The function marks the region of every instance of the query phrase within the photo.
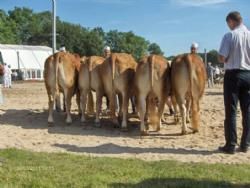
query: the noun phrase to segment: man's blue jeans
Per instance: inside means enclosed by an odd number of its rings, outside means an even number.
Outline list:
[[[242,116],[242,121],[243,131],[240,146],[243,147],[249,147],[250,143],[250,71],[246,70],[227,70],[224,77],[224,97],[225,113],[224,130],[225,132],[226,146],[231,147],[235,147],[237,143],[236,117],[237,113],[237,106],[239,100],[240,105]]]

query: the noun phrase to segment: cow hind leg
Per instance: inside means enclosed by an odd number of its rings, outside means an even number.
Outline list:
[[[78,108],[78,113],[80,117],[82,112],[81,110],[80,99],[80,93],[79,90],[76,94],[76,101]]]
[[[159,98],[159,102],[158,113],[158,121],[156,131],[160,131],[161,123],[162,116],[163,114],[165,103],[165,101],[161,98]]]
[[[115,127],[118,127],[119,125],[115,112],[115,101],[116,97],[114,93],[110,92],[108,95],[110,109],[110,113],[112,121]]]
[[[187,113],[186,118],[186,123],[190,123],[190,111],[191,105],[191,101],[192,100],[188,99],[186,101],[186,108],[187,110],[186,115]]]
[[[129,99],[127,93],[123,93],[122,96],[122,122],[121,127],[123,131],[127,131],[127,120],[128,108],[128,104],[129,100],[128,102]]]
[[[67,124],[71,124],[72,122],[71,113],[70,115],[71,103],[72,93],[68,91],[66,91],[65,94],[65,99],[66,113],[67,117],[66,118],[66,122]]]
[[[87,96],[87,92],[83,90],[82,92],[81,90],[80,98],[81,112],[82,110],[81,115],[81,121],[82,123],[86,122],[86,113],[85,115],[86,108]]]
[[[176,125],[179,121],[178,112],[177,103],[175,97],[172,97],[172,102],[175,114],[174,112],[174,121]]]
[[[101,123],[100,125],[100,116],[101,108],[102,98],[102,94],[98,91],[96,91],[96,110],[95,125],[98,127],[100,127]]]
[[[48,104],[49,108],[48,123],[51,124],[55,123],[54,122],[53,115],[53,110],[55,98],[55,95],[51,94],[48,94],[48,98],[49,100]]]
[[[186,119],[186,107],[184,103],[179,103],[179,107],[181,112],[182,122],[182,132],[183,136],[185,134],[187,134],[187,130]]]
[[[59,112],[61,111],[61,105],[60,94],[59,91],[56,95],[55,101],[56,103],[56,111]]]
[[[142,96],[142,95],[138,97],[139,102],[138,105],[139,109],[138,107],[140,119],[140,127],[141,135],[146,135],[148,134],[147,131],[145,124],[146,107],[146,96]]]
[[[89,93],[88,91],[87,104],[87,113],[89,114],[93,114],[94,112],[94,108],[93,95],[91,91]]]
[[[199,113],[199,106],[198,101],[194,100],[192,102],[192,119],[191,117],[192,123],[192,129],[194,133],[198,132],[199,130],[199,118],[200,120]]]

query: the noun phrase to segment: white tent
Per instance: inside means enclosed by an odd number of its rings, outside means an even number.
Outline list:
[[[23,78],[24,80],[37,79],[43,79],[43,77],[44,63],[47,57],[52,54],[52,48],[45,46],[36,46],[20,45],[16,45],[0,44],[0,59],[2,58],[3,62],[7,64],[8,65],[10,65],[12,70],[18,70],[22,72]]]

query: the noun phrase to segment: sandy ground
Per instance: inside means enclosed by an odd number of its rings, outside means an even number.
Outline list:
[[[4,99],[4,103],[0,107],[0,148],[8,148],[12,147],[34,151],[53,152],[69,152],[93,156],[105,156],[127,158],[137,158],[145,160],[162,160],[167,159],[185,162],[227,163],[250,163],[250,151],[246,154],[242,153],[238,153],[234,155],[229,155],[218,153],[217,147],[224,144],[223,122],[224,116],[223,105],[222,86],[217,86],[212,89],[207,89],[201,105],[201,127],[200,132],[196,134],[180,135],[181,129],[180,124],[176,125],[173,124],[173,117],[167,115],[167,123],[163,125],[159,133],[150,132],[150,136],[140,137],[138,120],[134,118],[130,118],[129,131],[125,133],[114,127],[106,120],[108,119],[103,120],[102,128],[95,128],[91,117],[87,125],[81,125],[76,109],[75,99],[73,99],[73,123],[69,126],[64,123],[65,117],[65,113],[54,113],[56,122],[54,127],[48,127],[47,120],[47,97],[44,85],[43,83],[26,82],[14,84],[12,89],[3,89]],[[238,113],[238,134],[241,135],[240,113]]]

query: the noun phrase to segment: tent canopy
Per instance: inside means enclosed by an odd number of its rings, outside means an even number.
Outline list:
[[[11,69],[18,69],[18,55],[19,57],[19,63],[20,69],[36,69],[43,70],[44,68],[44,63],[47,57],[52,54],[52,48],[45,46],[38,46],[18,45],[10,45],[0,44],[0,51],[2,55],[3,62],[7,64],[7,65],[11,65]]]

